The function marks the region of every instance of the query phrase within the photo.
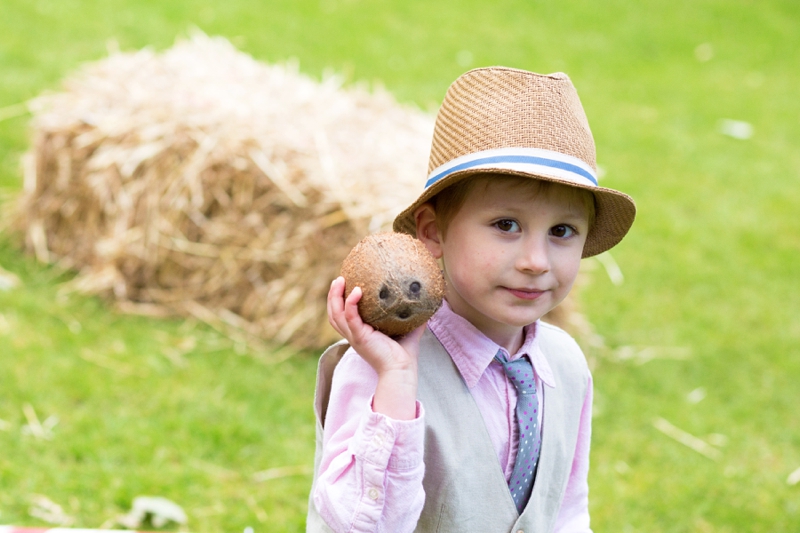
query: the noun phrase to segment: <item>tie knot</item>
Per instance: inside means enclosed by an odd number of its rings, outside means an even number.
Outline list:
[[[518,394],[535,394],[535,385],[533,369],[532,365],[525,355],[513,361],[508,361],[502,352],[498,352],[495,358],[503,367],[506,374],[510,381],[515,387]]]

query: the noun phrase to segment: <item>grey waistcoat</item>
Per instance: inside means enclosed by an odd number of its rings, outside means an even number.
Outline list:
[[[521,515],[517,513],[501,467],[477,405],[451,358],[436,338],[428,331],[423,335],[420,348],[418,397],[425,408],[425,470],[423,486],[426,495],[424,507],[415,531],[445,533],[484,533],[503,532],[548,533],[553,531],[569,477],[577,440],[580,416],[587,390],[589,373],[583,354],[570,336],[554,326],[539,322],[537,334],[541,348],[553,372],[556,388],[544,387],[543,399],[542,449],[532,497]],[[330,347],[320,359],[315,400],[317,422],[316,473],[321,459],[322,432],[334,369],[349,345],[341,342]],[[330,531],[319,516],[310,497],[307,532]]]

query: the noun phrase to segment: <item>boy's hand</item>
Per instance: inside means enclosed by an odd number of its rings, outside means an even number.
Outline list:
[[[363,294],[358,286],[352,291],[348,298],[344,299],[345,281],[343,277],[338,277],[332,282],[327,301],[327,308],[329,321],[335,330],[347,340],[354,349],[378,373],[378,383],[373,402],[373,410],[396,419],[416,419],[417,367],[417,360],[419,353],[419,341],[426,326],[423,325],[396,341],[363,322],[358,312],[357,304]]]

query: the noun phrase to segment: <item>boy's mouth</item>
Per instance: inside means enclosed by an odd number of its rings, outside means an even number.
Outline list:
[[[535,289],[526,289],[506,288],[510,293],[519,298],[527,300],[534,300],[538,298],[543,295],[547,291]]]

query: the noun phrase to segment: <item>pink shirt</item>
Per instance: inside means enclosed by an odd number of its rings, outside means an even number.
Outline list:
[[[377,384],[377,373],[351,349],[346,352],[334,373],[323,438],[323,451],[313,500],[321,516],[334,531],[370,532],[374,531],[409,532],[414,530],[424,504],[423,478],[424,408],[417,403],[417,419],[409,421],[394,420],[372,411],[372,396]],[[454,313],[446,303],[429,321],[427,326],[449,353],[477,403],[507,481],[511,475],[517,450],[518,438],[514,416],[517,393],[494,358],[500,348],[462,317]],[[556,523],[555,532],[590,532],[588,506],[588,476],[592,394],[591,375],[583,407],[575,455],[565,495]],[[510,355],[512,360],[527,354],[533,365],[539,399],[544,387],[556,387],[550,366],[539,348],[534,324],[525,329],[525,340],[519,351]],[[539,411],[540,429],[544,405]]]

